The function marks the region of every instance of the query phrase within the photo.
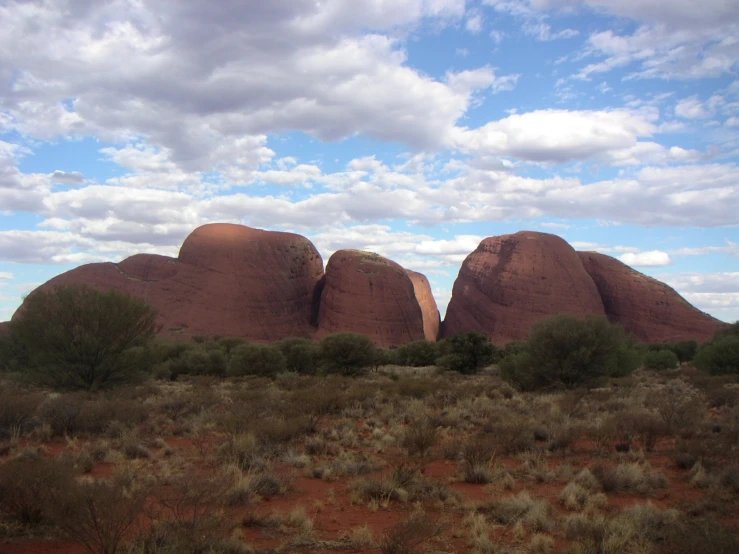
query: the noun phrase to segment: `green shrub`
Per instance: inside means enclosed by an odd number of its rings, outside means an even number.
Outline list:
[[[499,352],[496,346],[492,344],[486,336],[479,333],[471,332],[471,333],[456,335],[442,341],[438,348],[440,356],[435,363],[444,370],[456,371],[464,374],[474,374],[480,369],[494,362],[498,356]]]
[[[622,327],[609,323],[605,318],[589,317],[582,319],[572,315],[559,315],[540,322],[533,328],[525,348],[503,360],[501,364],[501,376],[522,390],[551,389],[573,389],[584,385],[594,386],[610,375],[623,372],[622,364],[626,363],[623,350],[628,343]]]
[[[648,369],[660,370],[673,369],[677,368],[679,365],[679,360],[677,355],[671,350],[664,349],[662,350],[651,350],[646,353],[644,360],[644,366]]]
[[[287,371],[303,374],[315,374],[318,368],[320,360],[320,353],[318,345],[309,339],[299,338],[288,338],[278,342],[274,345],[281,351],[285,358]]]
[[[695,366],[702,370],[710,373],[714,375],[731,374],[739,374],[739,335],[733,335],[725,333],[719,335],[712,341],[701,346],[698,351],[693,362]]]
[[[91,390],[133,381],[142,374],[145,350],[136,347],[146,344],[157,331],[156,310],[142,300],[117,291],[102,292],[86,286],[61,286],[47,290],[36,290],[26,298],[17,317],[11,323],[11,332],[16,340],[26,348],[29,354],[28,365],[29,375],[38,383],[60,388]]]
[[[320,342],[321,366],[326,373],[338,373],[344,375],[356,375],[361,374],[376,363],[378,349],[368,336],[352,333],[337,333],[327,336]]]
[[[244,344],[235,348],[231,353],[228,365],[228,372],[229,376],[242,376],[246,375],[273,376],[286,370],[286,361],[285,357],[280,350],[272,346],[257,344]]]
[[[425,340],[420,340],[406,344],[402,348],[405,352],[405,363],[400,365],[406,365],[414,367],[422,367],[434,365],[436,363],[437,353],[436,343]]]

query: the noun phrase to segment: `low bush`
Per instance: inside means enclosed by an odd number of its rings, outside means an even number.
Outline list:
[[[324,337],[320,343],[321,367],[327,373],[336,373],[349,376],[362,374],[375,364],[377,356],[377,349],[372,341],[367,336],[353,333],[336,333]]]
[[[71,465],[55,460],[49,460],[39,457],[13,459],[0,466],[0,512],[3,516],[24,526],[36,526],[48,520],[48,514],[55,497],[67,495],[74,484],[75,473]]]
[[[693,362],[695,366],[702,370],[714,375],[735,374],[739,374],[739,335],[732,335],[728,334],[719,336],[712,341],[701,346],[698,351]]]
[[[534,326],[525,347],[521,351],[506,358],[501,363],[501,376],[522,390],[548,389],[552,390],[576,388],[582,386],[595,386],[611,375],[628,373],[636,367],[624,367],[624,364],[634,364],[636,359],[628,355],[628,342],[622,327],[608,322],[605,318],[590,317],[583,319],[570,315],[560,315],[545,320]]]
[[[436,361],[437,365],[444,370],[457,372],[465,374],[473,374],[497,360],[498,348],[489,341],[486,336],[479,333],[472,332],[465,334],[456,335],[440,342],[437,348],[440,356]]]
[[[320,363],[320,353],[319,346],[309,339],[299,338],[288,338],[278,342],[273,345],[278,348],[285,358],[287,371],[307,375],[312,375],[316,373]]]
[[[439,536],[443,530],[443,526],[429,517],[428,515],[419,512],[412,515],[403,521],[390,528],[379,542],[379,547],[382,554],[411,554],[417,551],[417,547],[427,541]]]
[[[257,344],[244,344],[233,349],[230,356],[228,366],[228,372],[229,376],[241,376],[252,375],[270,377],[286,370],[287,366],[287,362],[285,357],[280,350],[272,346]]]
[[[648,369],[659,370],[676,369],[679,365],[679,360],[677,355],[671,350],[664,349],[662,350],[652,350],[646,353],[644,360],[644,367]]]

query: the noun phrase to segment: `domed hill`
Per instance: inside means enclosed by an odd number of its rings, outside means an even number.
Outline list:
[[[158,309],[164,334],[239,336],[258,341],[270,341],[292,336],[309,336],[314,332],[311,324],[315,289],[323,273],[322,259],[311,242],[299,235],[253,229],[245,226],[228,224],[210,224],[198,228],[184,241],[177,259],[162,256],[141,254],[130,257],[118,264],[102,263],[84,265],[53,278],[41,287],[69,284],[85,284],[101,289],[117,289],[145,299]]]
[[[474,331],[487,335],[494,343],[502,345],[514,340],[525,339],[534,323],[553,315],[567,313],[579,315],[606,315],[597,287],[584,268],[575,250],[559,236],[543,233],[523,231],[514,234],[487,238],[464,261],[454,285],[443,326],[443,337]]]
[[[579,256],[586,270],[592,278],[600,293],[608,318],[612,321],[622,324],[627,331],[645,342],[657,342],[679,340],[707,340],[716,332],[726,325],[695,308],[670,287],[659,281],[636,271],[614,258],[594,252],[580,252]]]
[[[396,263],[376,254],[351,250],[341,250],[334,253],[328,261],[318,315],[318,338],[336,332],[353,332],[368,335],[376,344],[386,347],[423,339],[427,336],[424,324],[424,314],[416,295],[414,284],[406,270]],[[429,301],[424,300],[428,312]],[[428,332],[433,335],[432,326]]]

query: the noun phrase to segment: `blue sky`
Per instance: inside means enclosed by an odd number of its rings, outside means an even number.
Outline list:
[[[11,0],[0,4],[0,297],[0,321],[10,318],[24,293],[57,274],[83,263],[119,260],[139,251],[177,256],[179,245],[192,229],[207,222],[227,221],[308,235],[325,259],[340,248],[372,249],[428,276],[443,312],[460,264],[484,237],[528,229],[560,234],[578,249],[602,251],[670,284],[696,306],[725,321],[739,320],[739,2],[732,0],[273,0],[268,2],[169,0]]]

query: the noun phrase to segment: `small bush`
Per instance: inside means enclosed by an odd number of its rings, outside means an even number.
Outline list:
[[[290,338],[279,341],[274,345],[281,351],[286,361],[286,371],[307,375],[311,375],[315,374],[319,366],[320,360],[320,353],[319,346],[309,339],[297,338]]]
[[[4,517],[26,526],[35,526],[47,519],[47,515],[53,498],[57,495],[63,495],[67,493],[74,483],[74,472],[71,466],[54,460],[49,460],[37,457],[12,460],[0,466],[0,512]]]
[[[353,333],[336,333],[324,337],[320,343],[321,366],[326,373],[337,373],[348,376],[364,374],[368,368],[374,365],[377,355],[377,350],[374,344],[367,336]]]
[[[693,362],[695,366],[702,370],[714,375],[735,374],[739,374],[739,335],[722,335],[712,341],[701,346],[698,351]]]
[[[380,541],[379,547],[382,554],[413,554],[421,544],[440,535],[443,530],[443,526],[431,519],[425,513],[417,513],[412,515],[407,519],[390,528]]]
[[[465,374],[475,374],[482,368],[494,362],[497,358],[498,350],[496,346],[492,344],[486,336],[479,333],[471,332],[466,334],[456,335],[441,342],[437,348],[440,356],[435,363],[444,370],[453,371]]]
[[[238,376],[253,375],[269,377],[286,370],[287,364],[285,357],[280,350],[272,346],[257,344],[245,344],[235,348],[231,353],[228,366],[228,372],[229,376]]]
[[[605,318],[589,317],[582,320],[569,314],[550,318],[535,325],[524,350],[505,359],[501,364],[501,376],[523,390],[552,389],[573,389],[584,385],[592,387],[608,376],[617,373],[623,373],[624,350],[627,340],[622,327],[609,323]]]
[[[648,351],[644,358],[644,367],[648,369],[659,370],[676,369],[679,365],[679,360],[676,354],[672,350],[663,349],[665,350]]]
[[[420,367],[431,366],[436,363],[437,353],[437,346],[435,342],[424,340],[419,340],[404,345],[405,355],[405,365],[413,367]]]

